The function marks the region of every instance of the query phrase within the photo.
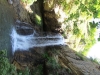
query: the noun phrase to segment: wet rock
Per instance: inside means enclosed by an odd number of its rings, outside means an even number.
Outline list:
[[[41,55],[34,51],[34,53],[29,51],[25,51],[17,50],[14,54],[12,61],[12,62],[16,67],[16,68],[21,70],[22,69],[26,69],[24,68],[28,67],[32,69],[32,67],[34,67],[38,65],[38,64],[42,64],[44,61],[44,60],[41,56]]]
[[[15,26],[15,28],[18,34],[23,35],[28,35],[33,34],[34,30],[32,26],[29,24],[24,22],[16,21]]]

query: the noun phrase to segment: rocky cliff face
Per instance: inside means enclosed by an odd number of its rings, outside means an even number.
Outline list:
[[[94,63],[90,61],[90,60],[83,56],[79,55],[74,51],[67,46],[56,46],[52,47],[48,46],[48,47],[41,48],[37,47],[39,48],[34,48],[34,49],[30,51],[32,52],[26,51],[19,51],[15,52],[15,53],[12,63],[19,69],[26,69],[24,68],[28,67],[34,71],[31,72],[34,72],[33,75],[35,74],[36,75],[51,75],[51,74],[55,75],[59,74],[57,75],[99,75],[100,73],[100,68],[99,64]],[[40,68],[37,66],[41,66],[41,68]]]
[[[16,51],[13,58],[12,62],[17,68],[18,69],[22,69],[22,70],[27,67],[28,67],[31,69],[32,75],[68,75],[99,75],[100,73],[100,67],[99,65],[92,62],[85,57],[84,56],[82,57],[75,52],[67,46],[53,46],[55,47],[50,47],[36,48],[32,49],[29,51]],[[0,3],[0,7],[2,11],[0,11],[0,14],[4,14],[2,15],[0,15],[0,18],[2,18],[1,23],[1,28],[0,28],[2,31],[0,31],[0,35],[3,35],[5,34],[6,37],[4,38],[0,37],[3,41],[0,41],[0,47],[1,46],[0,48],[2,48],[2,45],[4,45],[5,43],[4,39],[7,39],[6,33],[4,30],[5,27],[8,33],[9,31],[9,27],[12,27],[7,25],[11,25],[13,20],[12,19],[13,19],[17,20],[18,19],[22,21],[23,22],[27,22],[34,26],[34,28],[38,31],[43,31],[43,30],[48,32],[63,33],[63,22],[66,17],[64,14],[63,10],[62,12],[62,7],[57,4],[57,0],[45,0],[43,4],[43,1],[41,0],[42,1],[38,0],[31,3],[23,2],[22,2],[19,0],[11,0],[13,1],[9,4],[8,5],[7,1],[1,0]],[[16,14],[10,11],[12,10],[16,12]],[[5,33],[2,34],[2,32],[5,32]],[[6,10],[7,7],[7,11],[3,11]],[[9,14],[9,15],[6,14],[10,13]],[[5,14],[3,13],[6,12]],[[14,14],[13,16],[11,15]],[[63,16],[62,14],[63,12]],[[8,18],[12,18],[10,19]],[[6,4],[3,4],[4,3]],[[4,18],[5,17],[7,18]],[[8,24],[5,24],[6,23]],[[4,43],[2,44],[1,43]]]
[[[44,0],[39,1],[41,0],[35,0],[30,2],[32,3],[28,3],[28,1],[24,2],[25,1],[16,0],[12,0],[13,3],[12,4],[10,3],[14,8],[16,13],[16,19],[18,19],[24,22],[26,22],[32,24],[32,25],[37,27],[38,28],[40,27],[41,30],[43,28],[44,31],[63,33],[63,29],[62,26],[64,21],[66,17],[65,12],[64,14],[63,9],[58,3],[58,1],[54,0],[50,1],[48,0],[42,1]]]
[[[11,0],[13,1],[12,5],[16,13],[16,21],[17,19],[23,22],[25,22],[31,24],[33,27],[34,25],[34,27],[37,31],[41,31],[43,29],[42,26],[43,25],[42,18],[42,0],[41,1],[37,0],[35,2],[35,0],[30,2],[26,1],[24,2],[23,0],[19,1],[21,0]]]
[[[63,11],[63,7],[62,9],[61,5],[59,5],[57,0],[51,0],[53,1],[47,0],[45,0],[44,3],[44,30],[53,32],[57,32],[60,33],[58,32],[63,33],[63,31],[62,26],[64,21],[66,17],[65,13]]]

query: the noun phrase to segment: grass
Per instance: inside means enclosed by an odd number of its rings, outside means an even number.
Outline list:
[[[76,54],[81,60],[85,60],[84,55],[80,52],[76,52]]]

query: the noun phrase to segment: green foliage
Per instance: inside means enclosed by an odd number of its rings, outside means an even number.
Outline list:
[[[24,3],[29,3],[27,4],[32,3],[37,0],[20,0]]]
[[[30,70],[27,68],[29,67],[25,68],[24,70],[20,70],[16,73],[18,73],[18,75],[30,75]]]
[[[65,32],[61,35],[65,38],[67,38],[66,34],[65,33]]]
[[[100,38],[98,38],[98,41],[100,41]]]
[[[76,54],[81,60],[85,60],[84,55],[80,52],[76,52]]]
[[[89,50],[96,42],[96,40],[94,39],[89,39],[91,40],[87,40],[85,47],[82,53],[86,56]]]
[[[47,65],[48,65],[54,69],[56,69],[61,66],[55,61],[56,60],[52,57],[49,57],[48,62],[47,60]]]
[[[96,23],[93,21],[94,22],[89,22],[90,26],[92,29],[97,27],[98,23]]]
[[[35,16],[35,21],[37,25],[42,26],[42,21],[40,16],[36,15]]]
[[[94,40],[90,39],[91,40],[87,40],[84,50],[83,49],[82,54],[84,54],[86,56],[89,50],[95,43],[96,42],[94,38]]]
[[[46,61],[45,60],[48,71],[48,73],[51,75],[59,75],[60,69],[62,72],[62,68],[63,70],[65,69],[61,67],[54,57],[49,55],[49,53],[48,55],[47,53],[43,55]],[[67,70],[70,72],[70,69]],[[56,53],[55,51],[54,55]]]
[[[1,50],[0,53],[0,75],[17,75],[17,72],[15,67],[9,63],[9,61],[7,57],[7,51],[5,50]]]
[[[42,56],[47,60],[47,65],[53,69],[61,68],[60,67],[60,66],[56,61],[54,57],[50,56],[46,53]]]
[[[81,32],[77,26],[77,23],[75,21],[74,24],[73,34],[77,36],[81,35]]]
[[[29,75],[29,69],[25,69],[25,71],[23,71],[17,72],[16,68],[12,63],[11,65],[7,57],[7,51],[5,50],[1,50],[0,53],[0,75]]]
[[[66,0],[58,0],[58,4],[60,4],[64,9],[68,9],[68,3],[67,5]]]
[[[75,34],[77,39],[77,37],[81,37],[82,38],[80,39],[84,39],[84,43],[82,40],[79,42],[85,45],[85,47],[83,53],[85,56],[89,50],[95,43],[95,38],[94,38],[96,30],[97,23],[92,22],[88,22],[92,19],[95,18],[100,18],[100,0],[58,0],[58,3],[63,7],[63,11],[64,10],[68,17],[65,21],[67,23],[68,23],[70,27],[70,24],[69,23],[73,22],[71,23],[73,24],[72,28],[73,26],[72,30],[73,28],[72,33],[74,36]],[[79,27],[84,27],[83,30]],[[66,29],[67,31],[67,28]],[[84,31],[85,30],[87,31]]]
[[[36,70],[33,70],[32,75],[43,75],[43,65],[41,64],[39,65],[34,69]]]
[[[88,37],[89,38],[85,39],[86,44],[84,50],[83,49],[83,54],[86,56],[89,50],[96,42],[95,38],[94,35],[95,37],[97,22],[96,24],[93,22],[94,23],[90,22],[90,28],[88,32]]]
[[[98,63],[96,64],[100,64],[100,61],[99,63],[98,59],[90,57],[89,59],[93,62]]]

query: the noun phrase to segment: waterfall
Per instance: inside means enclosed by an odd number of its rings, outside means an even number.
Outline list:
[[[22,35],[17,33],[19,32],[17,32],[15,27],[14,29],[13,27],[11,36],[12,38],[12,47],[13,53],[17,50],[30,50],[28,49],[36,47],[49,46],[60,45],[64,45],[64,39],[62,35],[60,34],[55,34],[51,33],[50,35],[50,33],[46,34],[47,33],[42,34],[44,33],[39,33],[39,34],[35,32],[35,30],[32,31],[34,32],[28,35]]]

